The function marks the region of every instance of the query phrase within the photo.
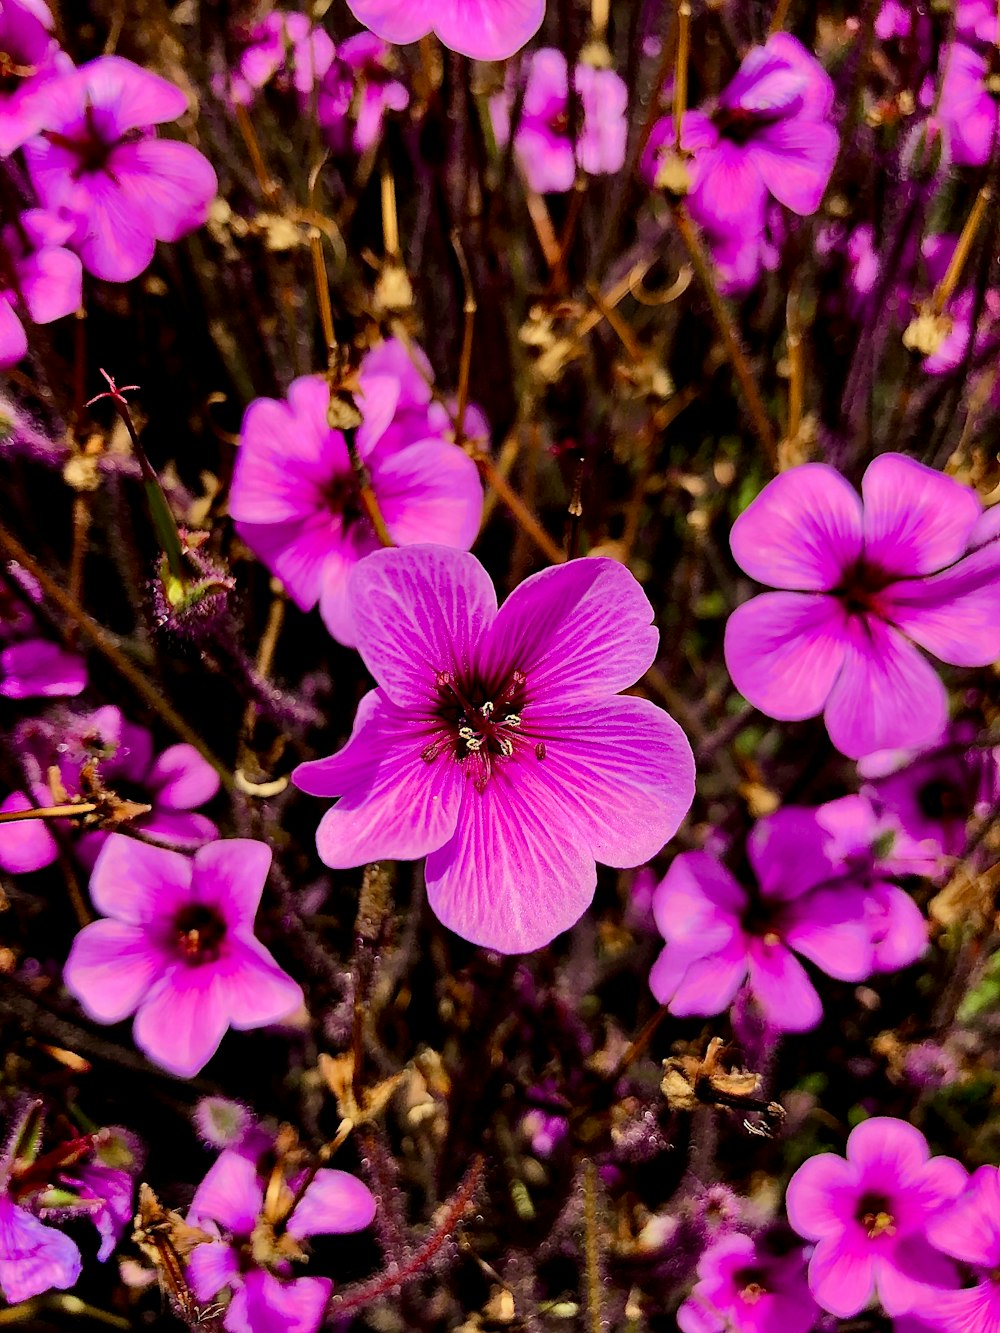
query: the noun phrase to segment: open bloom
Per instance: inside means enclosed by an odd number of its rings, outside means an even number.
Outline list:
[[[316,838],[321,858],[332,867],[351,867],[382,858],[415,859],[425,855],[428,900],[441,922],[468,940],[509,954],[539,948],[575,922],[590,903],[596,884],[595,860],[620,868],[646,862],[672,836],[693,799],[694,763],[687,740],[671,717],[646,700],[615,695],[636,681],[654,661],[658,640],[649,603],[628,569],[608,559],[581,559],[543,571],[520,584],[498,612],[493,583],[474,556],[443,547],[420,546],[376,552],[358,566],[348,587],[360,654],[379,686],[361,700],[350,741],[333,757],[299,766],[293,780],[308,793],[342,798],[323,818]]]
[[[251,28],[230,81],[230,96],[239,104],[250,105],[260,91],[273,79],[284,85],[290,83],[306,107],[313,88],[326,74],[334,60],[335,50],[333,41],[322,27],[312,23],[306,14],[274,10]]]
[[[927,1236],[935,1247],[972,1268],[976,1281],[970,1289],[940,1293],[935,1296],[933,1310],[936,1324],[947,1333],[993,1333],[1000,1325],[1000,1170],[991,1164],[979,1168],[970,1179],[965,1190],[952,1205],[934,1216],[928,1225]]]
[[[797,1245],[783,1252],[770,1249],[765,1238],[756,1240],[745,1234],[734,1233],[717,1240],[703,1252],[698,1264],[696,1286],[677,1312],[677,1322],[682,1333],[808,1333],[819,1316],[819,1310],[808,1289],[802,1250]]]
[[[320,86],[317,101],[317,117],[327,141],[336,152],[346,152],[350,147],[360,154],[371,148],[381,136],[385,114],[389,111],[402,111],[409,105],[409,91],[394,73],[393,51],[372,33],[362,32],[340,44],[334,61]]]
[[[70,243],[79,253],[85,268],[99,278],[123,283],[137,276],[151,263],[157,241],[176,241],[202,224],[217,188],[216,174],[206,158],[190,144],[157,138],[153,126],[177,120],[188,108],[184,90],[118,56],[103,56],[46,84],[39,132],[24,145],[24,154],[33,186],[45,208],[62,213],[75,224]]]
[[[355,627],[347,593],[348,575],[360,559],[379,548],[379,541],[362,505],[344,435],[328,426],[329,388],[319,377],[302,377],[291,383],[287,403],[261,397],[250,404],[244,418],[229,504],[238,532],[264,564],[281,578],[294,602],[305,611],[318,604],[329,633],[349,647],[355,643]],[[443,436],[443,424],[431,419],[430,389],[411,364],[405,372],[400,366],[400,345],[386,343],[368,355],[361,366],[359,404],[364,417],[355,440],[389,534],[398,545],[430,540],[468,549],[477,536],[482,512],[482,487],[475,464],[465,452]]]
[[[934,1249],[926,1236],[933,1217],[960,1194],[967,1176],[962,1165],[950,1157],[931,1157],[924,1135],[908,1123],[891,1117],[874,1117],[859,1124],[849,1135],[845,1159],[829,1152],[812,1157],[797,1170],[789,1183],[785,1202],[791,1226],[802,1236],[817,1243],[809,1264],[809,1285],[821,1307],[843,1319],[857,1315],[876,1295],[889,1315],[901,1315],[941,1299],[940,1289],[956,1286],[954,1266]]]
[[[526,86],[514,140],[517,158],[531,189],[538,193],[563,192],[573,189],[578,167],[591,176],[619,172],[625,160],[627,129],[627,87],[615,71],[578,64],[574,70],[573,83],[579,97],[580,119],[574,144],[569,103],[569,78],[566,58],[558,49],[542,48],[525,58]],[[515,100],[513,84],[505,92],[491,99],[490,108],[498,144],[505,145],[510,137],[510,113]]]
[[[753,234],[762,232],[765,206],[770,196],[797,214],[810,215],[818,209],[837,155],[839,140],[832,121],[834,90],[832,82],[816,59],[790,34],[776,33],[763,45],[750,49],[733,81],[721,92],[715,112],[689,111],[684,114],[680,146],[691,154],[689,207],[697,222],[717,230],[738,227]],[[673,138],[665,130],[652,145],[655,154],[656,143],[673,145]],[[655,167],[647,156],[646,174],[655,177]]]
[[[0,7],[0,158],[10,155],[28,139],[36,128],[39,103],[39,92],[46,80],[61,69],[72,68],[72,62],[62,53],[52,33],[53,21],[52,14],[44,0],[5,0]]]
[[[28,210],[21,214],[17,225],[9,225],[0,232],[0,369],[16,364],[28,351],[28,340],[19,312],[22,305],[33,323],[46,324],[70,314],[80,306],[82,297],[82,268],[79,258],[63,245],[73,227],[40,210]]]
[[[947,715],[947,697],[940,679],[916,645],[955,666],[984,666],[1000,655],[1000,551],[995,518],[983,513],[973,490],[901,454],[883,454],[869,465],[862,482],[863,501],[838,471],[818,462],[795,467],[773,479],[734,524],[730,543],[738,564],[751,576],[782,591],[764,593],[736,609],[726,627],[725,658],[736,688],[767,716],[797,721],[823,712],[831,740],[841,752],[855,759],[881,749],[926,745],[942,733]]]
[[[93,1020],[112,1024],[136,1013],[133,1033],[136,1043],[153,1062],[181,1077],[192,1077],[209,1061],[230,1025],[240,1031],[261,1027],[286,1018],[302,1004],[302,991],[253,935],[254,920],[272,857],[267,845],[249,839],[220,840],[202,848],[191,858],[112,833],[97,860],[89,883],[93,905],[108,918],[87,925],[75,938],[63,973],[66,986]]]
[[[866,921],[865,894],[859,887],[836,881],[838,867],[825,855],[812,811],[789,807],[757,822],[747,842],[747,855],[758,881],[757,893],[748,892],[710,853],[683,853],[675,859],[654,896],[654,915],[666,945],[649,976],[653,995],[678,1015],[718,1014],[728,1007],[745,981],[768,1026],[779,1031],[805,1031],[817,1025],[823,1013],[820,998],[795,954],[801,954],[831,976],[857,982],[872,971],[872,944]]]
[[[545,0],[348,0],[349,7],[359,21],[384,40],[398,44],[411,43],[433,32],[445,47],[475,59],[486,60],[502,60],[512,55],[527,43],[540,27],[545,11]]]
[[[197,1189],[188,1217],[189,1224],[220,1234],[218,1239],[196,1246],[188,1261],[188,1278],[199,1302],[227,1302],[223,1325],[231,1333],[315,1333],[321,1322],[334,1285],[327,1277],[292,1277],[292,1261],[305,1258],[301,1243],[313,1235],[343,1234],[367,1228],[376,1213],[376,1201],[364,1183],[341,1170],[319,1169],[288,1216],[285,1211],[305,1182],[301,1173],[286,1180],[276,1203],[270,1199],[265,1205],[265,1185],[252,1150],[227,1149],[218,1158]]]
[[[188,851],[218,836],[216,824],[196,809],[214,797],[220,785],[217,773],[191,744],[180,743],[155,754],[151,732],[127,721],[118,709],[109,705],[80,716],[59,711],[50,718],[25,723],[14,733],[33,799],[23,790],[10,794],[0,807],[4,811],[51,805],[84,796],[83,768],[96,766],[102,783],[120,799],[150,805],[152,810],[131,820],[131,826]],[[56,861],[59,846],[46,821],[32,820],[0,825],[0,868],[16,874],[40,870]],[[102,829],[89,830],[77,820],[60,821],[66,833],[74,837],[76,854],[89,869],[108,835]],[[52,791],[51,770],[57,768],[62,792]]]

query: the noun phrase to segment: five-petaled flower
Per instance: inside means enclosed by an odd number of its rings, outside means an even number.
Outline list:
[[[809,1285],[821,1307],[843,1319],[857,1315],[876,1295],[889,1316],[903,1315],[940,1295],[940,1289],[957,1286],[954,1266],[933,1248],[926,1234],[934,1216],[960,1193],[966,1180],[966,1170],[954,1159],[943,1156],[931,1157],[925,1138],[914,1126],[893,1117],[874,1117],[859,1124],[849,1135],[845,1159],[829,1152],[809,1158],[794,1174],[787,1189],[786,1206],[791,1226],[803,1237],[817,1243],[809,1263]]]
[[[763,593],[736,609],[726,626],[725,658],[736,688],[764,714],[782,720],[800,720],[823,712],[831,740],[842,753],[856,759],[877,750],[925,745],[940,736],[947,718],[947,696],[940,678],[916,646],[955,666],[985,666],[1000,656],[1000,544],[996,510],[984,513],[973,490],[905,456],[885,453],[870,464],[862,481],[863,501],[837,470],[814,462],[792,468],[772,480],[733,525],[730,544],[738,564],[752,577],[781,591]]]
[[[928,1239],[941,1251],[971,1267],[975,1276],[975,1284],[969,1289],[937,1293],[934,1303],[935,1322],[947,1333],[992,1333],[1000,1324],[1000,1171],[996,1166],[984,1165],[972,1175],[965,1190],[953,1204],[933,1217],[928,1226]]]
[[[429,902],[441,921],[467,940],[510,954],[539,948],[576,921],[594,897],[597,861],[622,868],[646,862],[672,836],[693,799],[694,765],[689,744],[674,720],[647,700],[616,695],[643,675],[655,658],[658,640],[649,603],[630,571],[608,559],[581,559],[537,573],[518,586],[498,612],[494,584],[474,556],[440,546],[380,550],[356,567],[349,590],[360,653],[379,686],[361,700],[351,739],[336,756],[299,766],[293,780],[311,794],[342,798],[323,818],[316,838],[320,855],[331,867],[349,867],[384,858],[415,859],[425,855]]]
[[[721,1238],[706,1248],[698,1262],[696,1286],[677,1312],[677,1324],[683,1333],[809,1333],[820,1313],[807,1287],[802,1247],[771,1243],[768,1235],[755,1239],[739,1232]]]
[[[112,1024],[136,1013],[133,1033],[136,1043],[152,1061],[182,1078],[195,1075],[213,1055],[229,1026],[246,1031],[288,1018],[302,1003],[302,991],[254,937],[254,920],[271,860],[271,850],[263,843],[240,838],[214,842],[200,849],[192,858],[112,833],[98,857],[89,883],[92,902],[107,917],[85,927],[75,938],[64,972],[64,983],[93,1020]]]

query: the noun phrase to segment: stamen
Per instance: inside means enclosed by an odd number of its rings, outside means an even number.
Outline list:
[[[535,754],[537,759],[541,761],[545,759],[547,751],[544,743],[538,742],[535,747]]]
[[[485,701],[480,709],[481,715],[486,718],[490,718],[494,711],[494,705],[492,701]]]
[[[520,715],[516,713],[509,713],[503,719],[503,724],[512,728],[515,729],[519,728],[522,724],[522,719]]]
[[[891,1236],[895,1234],[896,1228],[893,1216],[887,1212],[881,1210],[876,1213],[870,1212],[863,1215],[861,1222],[871,1240],[883,1235]]]
[[[741,1299],[750,1304],[756,1304],[765,1292],[764,1286],[755,1281],[747,1283],[740,1292]]]
[[[513,742],[507,737],[502,736],[498,738],[498,743],[502,754],[509,757],[513,754]]]

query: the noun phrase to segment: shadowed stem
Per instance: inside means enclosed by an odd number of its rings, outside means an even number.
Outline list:
[[[566,555],[545,530],[532,512],[497,468],[491,456],[483,450],[472,455],[485,481],[497,494],[510,511],[520,527],[553,564],[565,563]]]
[[[690,48],[690,30],[692,10],[689,0],[678,0],[676,10],[678,22],[675,71],[674,112],[675,150],[679,155],[681,151],[683,120],[687,107],[688,71]]]
[[[95,812],[98,807],[93,803],[78,803],[0,812],[0,824],[14,823],[36,819],[64,818],[88,815]]]
[[[462,245],[459,231],[457,227],[452,230],[451,239],[461,273],[464,291],[463,310],[464,320],[463,335],[454,421],[455,444],[461,445],[464,440],[464,423],[468,401],[475,318],[478,309],[473,287],[470,269]]]
[[[779,470],[777,444],[774,432],[731,314],[715,283],[710,263],[694,224],[682,202],[674,200],[671,205],[675,224],[689,255],[696,274],[704,289],[714,318],[723,341],[727,356],[737,377],[754,430],[775,472]]]
[[[586,1301],[590,1333],[602,1333],[603,1328],[599,1255],[597,1182],[597,1169],[592,1160],[587,1160],[584,1169],[584,1200]]]

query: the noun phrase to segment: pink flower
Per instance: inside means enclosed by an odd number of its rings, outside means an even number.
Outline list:
[[[625,160],[627,129],[627,88],[615,71],[578,64],[572,79],[580,100],[580,118],[575,145],[571,135],[568,68],[565,56],[558,49],[544,48],[529,55],[524,62],[526,84],[521,117],[515,130],[515,145],[518,161],[532,190],[538,193],[566,192],[573,188],[578,168],[591,176],[619,172]],[[510,136],[509,116],[516,97],[512,83],[505,92],[491,99],[490,108],[497,142],[505,146]]]
[[[682,1333],[809,1333],[820,1312],[807,1287],[802,1250],[796,1246],[786,1251],[768,1246],[767,1237],[756,1240],[744,1234],[731,1234],[711,1244],[702,1254],[697,1267],[698,1280],[690,1295],[677,1310],[677,1323]]]
[[[208,844],[190,858],[112,833],[99,856],[89,883],[93,905],[107,917],[85,927],[75,938],[64,972],[64,984],[94,1021],[116,1024],[135,1012],[134,1039],[150,1060],[180,1077],[193,1077],[211,1058],[229,1026],[243,1031],[269,1025],[289,1016],[302,1002],[301,990],[254,937],[253,924],[271,859],[270,848],[254,840],[234,839]]]
[[[924,745],[940,735],[947,717],[945,687],[917,646],[956,666],[984,666],[1000,656],[1000,548],[994,522],[971,489],[901,454],[883,454],[869,465],[862,482],[863,501],[840,474],[825,464],[804,464],[774,478],[733,525],[730,542],[737,562],[750,576],[781,591],[763,593],[736,609],[726,626],[725,660],[737,689],[765,714],[783,720],[800,720],[823,712],[832,743],[845,755],[856,759],[880,749]]]
[[[343,42],[320,87],[317,102],[317,117],[327,141],[336,152],[346,152],[350,148],[360,154],[369,150],[381,137],[386,111],[403,111],[409,104],[409,93],[405,85],[393,76],[393,54],[387,45],[371,33],[363,32]]]
[[[823,1008],[813,984],[795,954],[800,954],[832,977],[855,982],[869,976],[873,966],[871,934],[866,920],[866,895],[862,889],[838,877],[839,867],[827,857],[813,811],[788,807],[756,823],[747,843],[747,855],[759,885],[755,893],[748,892],[715,858],[705,852],[683,853],[675,859],[654,896],[654,916],[666,944],[649,977],[654,996],[678,1015],[717,1014],[729,1007],[744,981],[769,1027],[777,1031],[805,1031],[819,1024]]]
[[[330,68],[335,56],[334,43],[324,29],[310,22],[306,14],[274,10],[252,28],[230,83],[230,92],[234,102],[249,106],[260,91],[274,78],[286,85],[290,82],[303,104],[307,106],[313,87],[322,80]]]
[[[223,1326],[232,1333],[315,1333],[322,1320],[334,1284],[326,1277],[293,1277],[288,1255],[310,1236],[348,1233],[366,1228],[375,1217],[376,1201],[363,1182],[340,1170],[319,1169],[285,1222],[283,1235],[292,1245],[273,1244],[271,1255],[265,1254],[263,1237],[274,1234],[270,1223],[263,1220],[266,1184],[250,1151],[228,1149],[221,1154],[197,1189],[188,1217],[189,1224],[212,1230],[224,1229],[226,1236],[194,1248],[188,1262],[188,1277],[197,1300],[210,1303],[229,1295]],[[285,1191],[295,1197],[305,1180],[301,1175],[285,1182]]]
[[[0,7],[0,158],[8,157],[36,131],[41,91],[46,81],[58,72],[73,68],[70,58],[62,53],[52,33],[53,21],[51,12],[43,0],[5,0]]]
[[[801,1236],[817,1243],[809,1264],[809,1285],[817,1301],[825,1310],[844,1319],[858,1314],[876,1295],[889,1316],[901,1315],[941,1300],[941,1289],[956,1286],[955,1267],[932,1248],[927,1233],[934,1217],[961,1192],[967,1172],[955,1159],[942,1156],[931,1158],[925,1137],[909,1123],[890,1117],[875,1117],[859,1124],[848,1137],[846,1160],[829,1152],[812,1157],[797,1170],[788,1185],[786,1204],[790,1224]]]
[[[29,608],[43,601],[41,586],[16,563],[8,562],[4,577],[0,577],[0,656],[0,696],[13,699],[78,695],[87,684],[86,665],[80,656],[40,637],[38,621]]]
[[[384,858],[414,860],[425,855],[429,905],[444,924],[469,941],[510,954],[540,948],[574,923],[590,903],[596,884],[595,860],[620,868],[646,862],[674,834],[693,797],[694,764],[687,740],[671,717],[646,700],[615,695],[638,679],[655,659],[658,641],[649,603],[629,570],[607,559],[582,559],[545,570],[521,583],[498,612],[494,585],[475,557],[445,547],[423,546],[376,552],[358,566],[348,587],[360,654],[379,687],[363,697],[348,745],[330,758],[298,766],[293,780],[311,794],[342,798],[324,817],[316,838],[321,859],[341,869]]]
[[[75,1285],[82,1267],[81,1252],[73,1240],[15,1204],[7,1197],[0,1197],[0,1291],[10,1304],[15,1304],[54,1288],[67,1289]]]
[[[21,302],[33,323],[46,324],[70,314],[80,306],[82,298],[82,269],[79,258],[63,246],[73,228],[41,210],[29,210],[21,214],[17,224],[7,225],[0,233],[0,369],[16,364],[28,351],[27,336],[18,313]]]
[[[964,1290],[935,1294],[933,1313],[937,1326],[949,1333],[993,1333],[1000,1324],[1000,1172],[996,1166],[986,1165],[976,1171],[957,1200],[932,1218],[927,1229],[928,1238],[936,1248],[970,1266],[974,1272],[976,1285]]]
[[[943,47],[939,57],[939,68],[943,71],[936,116],[945,134],[951,161],[957,166],[980,166],[986,163],[995,150],[1000,123],[997,97],[991,89],[992,70],[991,59],[987,53],[962,42],[955,42]],[[994,11],[993,22],[995,27],[996,15]]]
[[[362,507],[344,435],[328,426],[329,387],[319,377],[301,377],[291,384],[287,403],[265,398],[254,400],[245,413],[229,505],[239,533],[261,561],[281,579],[298,607],[308,611],[318,603],[327,630],[340,642],[353,647],[357,634],[347,592],[348,575],[360,559],[379,548],[379,541]],[[431,418],[429,387],[409,361],[401,345],[384,343],[361,363],[359,405],[365,418],[356,435],[357,448],[370,474],[371,485],[391,538],[400,545],[433,540],[467,549],[478,535],[483,499],[477,468],[470,457],[443,436],[444,424]]]
[[[205,157],[189,144],[157,138],[152,127],[181,118],[189,103],[181,88],[119,57],[106,55],[46,85],[39,133],[25,144],[24,153],[32,183],[44,206],[67,216],[75,226],[72,242],[88,271],[100,278],[124,283],[140,274],[152,262],[156,241],[176,241],[202,224],[217,187],[216,174]]]
[[[545,11],[545,0],[348,0],[349,7],[359,21],[384,40],[398,44],[411,43],[433,32],[446,47],[477,60],[505,60],[526,44],[540,27]]]

